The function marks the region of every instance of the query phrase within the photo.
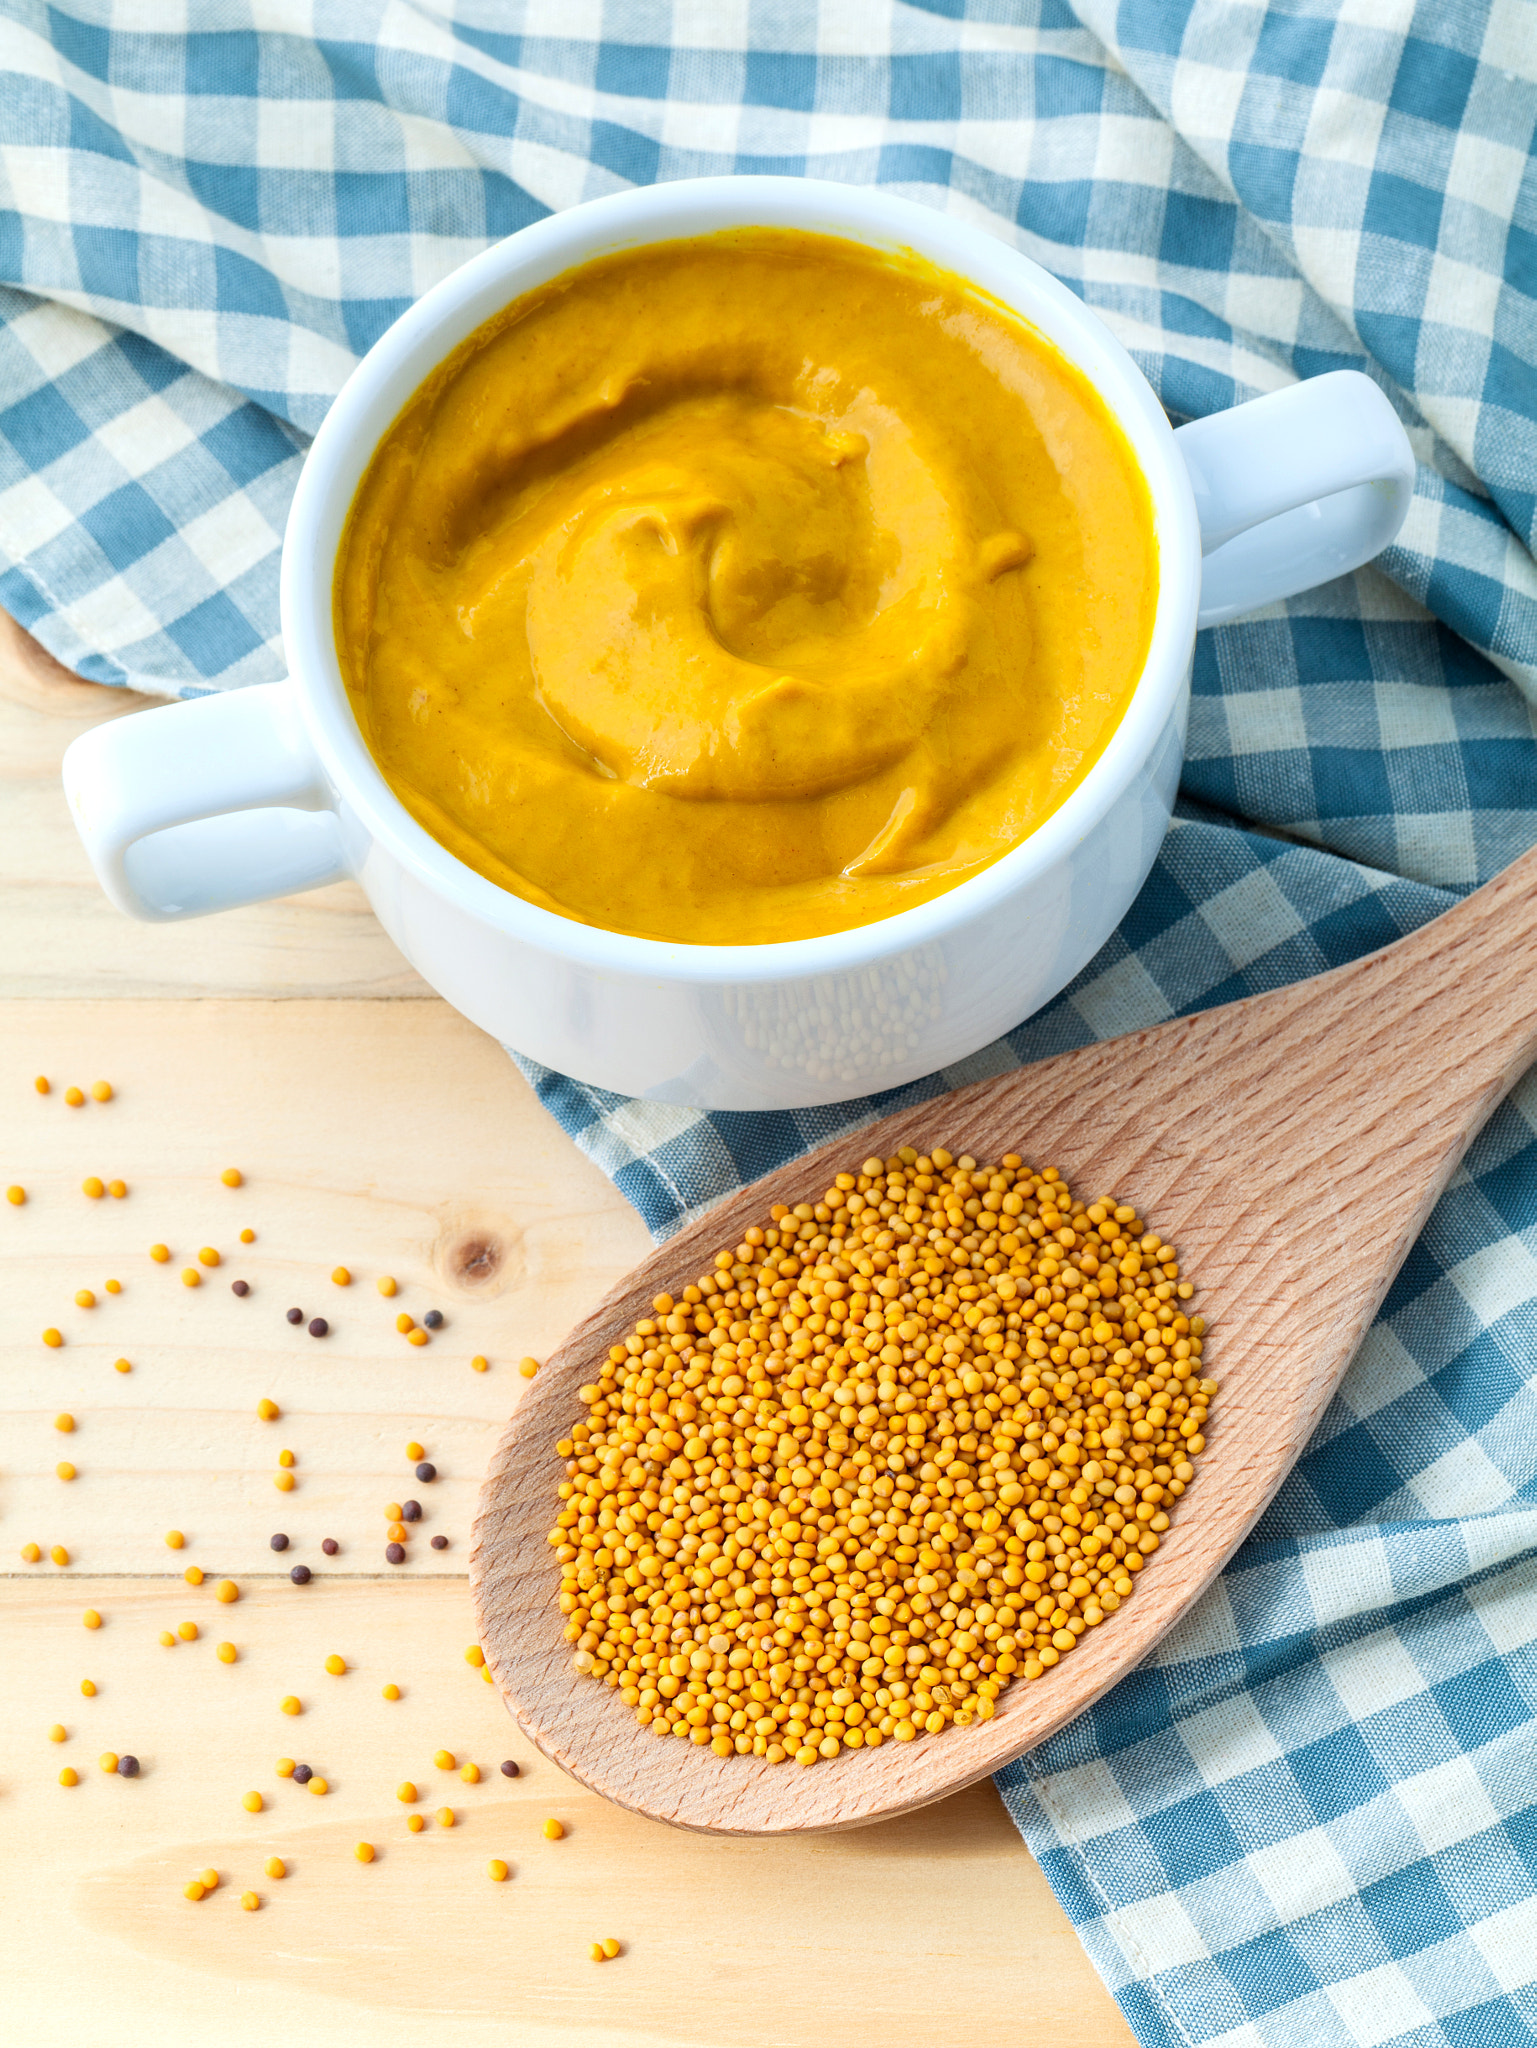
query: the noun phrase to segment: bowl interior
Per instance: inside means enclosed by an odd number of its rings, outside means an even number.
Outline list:
[[[844,971],[936,939],[1037,877],[1074,846],[1126,791],[1165,726],[1188,662],[1198,598],[1201,550],[1189,482],[1166,417],[1131,358],[1075,296],[1038,266],[978,228],[878,191],[799,179],[745,177],[691,181],[641,188],[581,206],[524,229],[444,279],[382,337],[345,385],[315,440],[291,513],[282,563],[284,640],[317,745],[343,799],[373,835],[422,880],[503,932],[592,967],[697,982],[741,982]],[[343,528],[355,491],[380,439],[425,377],[464,339],[513,299],[600,255],[744,226],[789,227],[846,238],[882,251],[914,253],[990,294],[1036,328],[1088,377],[1117,418],[1150,487],[1159,557],[1159,599],[1145,668],[1118,729],[1082,783],[1037,831],[992,866],[938,898],[879,922],[812,939],[742,947],[681,945],[598,930],[528,904],[468,868],[428,835],[397,800],[375,764],[352,714],[332,634],[332,577]]]

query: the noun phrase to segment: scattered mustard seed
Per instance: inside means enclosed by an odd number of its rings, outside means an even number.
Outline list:
[[[201,1275],[195,1267],[187,1267],[182,1270],[181,1277],[183,1284],[189,1288],[195,1288],[201,1285]]]
[[[242,1186],[244,1181],[244,1176],[238,1168],[231,1167],[224,1170],[221,1176],[221,1181],[225,1186],[233,1189]]]
[[[457,1768],[457,1760],[452,1752],[441,1748],[434,1756],[434,1763],[437,1768],[444,1770],[451,1770]]]
[[[221,1642],[216,1648],[216,1655],[218,1660],[227,1664],[237,1661],[238,1652],[235,1645],[228,1642]]]
[[[227,1604],[233,1603],[239,1599],[239,1589],[235,1582],[228,1579],[224,1579],[219,1581],[215,1588],[215,1598],[222,1603]]]
[[[158,1640],[162,1646],[171,1647],[175,1645],[177,1638],[175,1634],[168,1630],[163,1630],[159,1633]]]
[[[461,1767],[459,1774],[462,1781],[470,1784],[479,1783],[481,1779],[481,1774],[477,1765],[472,1762],[468,1762]]]
[[[401,1688],[391,1681],[382,1688],[382,1697],[387,1701],[398,1701],[401,1697]]]
[[[242,1800],[242,1804],[246,1811],[253,1813],[262,1812],[265,1803],[262,1794],[257,1791],[253,1790],[246,1793]]]
[[[100,1769],[106,1774],[116,1774],[119,1760],[116,1753],[108,1751],[102,1753],[98,1760]]]
[[[96,1302],[94,1293],[88,1289],[79,1289],[74,1296],[74,1302],[77,1307],[87,1309],[94,1308]]]
[[[218,1889],[220,1878],[218,1871],[210,1867],[205,1869],[199,1874],[200,1880],[208,1892]]]
[[[622,1952],[621,1943],[615,1938],[605,1938],[600,1945],[605,1959],[616,1959]]]
[[[269,1857],[264,1865],[264,1873],[270,1880],[281,1880],[287,1876],[287,1868],[283,1859],[277,1856]]]
[[[506,1881],[510,1874],[509,1866],[505,1860],[498,1858],[493,1858],[488,1861],[487,1868],[487,1874],[493,1881],[500,1882]]]
[[[376,1283],[377,1290],[382,1296],[391,1297],[397,1293],[397,1282],[391,1277],[386,1275],[379,1278]]]
[[[406,1341],[414,1346],[424,1346],[430,1341],[427,1331],[421,1328],[415,1328],[406,1333]]]
[[[537,1360],[532,1357],[526,1357],[520,1362],[519,1371],[522,1377],[529,1379],[535,1376],[540,1368]]]
[[[26,1202],[26,1193],[24,1188],[18,1184],[12,1184],[6,1190],[7,1200],[13,1205],[20,1206]]]
[[[280,1703],[280,1711],[290,1716],[299,1714],[302,1710],[302,1706],[298,1697],[290,1695],[283,1698]]]
[[[444,1327],[445,1319],[443,1312],[436,1308],[428,1310],[423,1319],[423,1324],[426,1329],[436,1331]]]
[[[118,1177],[108,1182],[108,1194],[115,1199],[124,1199],[128,1192],[126,1183]]]
[[[199,1636],[199,1628],[197,1623],[193,1621],[186,1621],[178,1625],[177,1634],[183,1641],[190,1641],[197,1640]]]
[[[91,1094],[98,1103],[105,1103],[113,1098],[113,1090],[111,1084],[103,1080],[97,1080],[91,1087]]]
[[[58,1779],[60,1785],[67,1788],[76,1786],[79,1782],[78,1774],[72,1767],[66,1766],[60,1771]]]
[[[58,1348],[62,1346],[64,1341],[62,1334],[57,1328],[51,1327],[44,1329],[42,1333],[42,1342],[50,1348]]]
[[[185,1885],[183,1896],[194,1902],[201,1901],[205,1895],[206,1889],[199,1880],[192,1880]]]
[[[451,1828],[456,1824],[456,1813],[451,1807],[443,1807],[436,1812],[435,1819],[440,1827]]]
[[[406,1804],[414,1804],[419,1796],[417,1786],[412,1781],[404,1781],[397,1787],[396,1796],[397,1800]]]
[[[21,1556],[24,1562],[35,1563],[40,1561],[42,1553],[39,1545],[34,1542],[28,1542],[21,1548]]]
[[[296,1483],[292,1473],[286,1470],[279,1470],[274,1476],[274,1484],[277,1489],[286,1492],[293,1490]]]
[[[65,1100],[67,1105],[73,1107],[82,1106],[85,1100],[84,1093],[76,1086],[72,1085],[65,1090]]]
[[[122,1292],[122,1283],[114,1278],[110,1278],[105,1281],[104,1286],[106,1292],[115,1296]]]
[[[551,1818],[544,1822],[542,1831],[545,1838],[552,1841],[561,1840],[564,1836],[566,1831],[562,1823],[557,1819]]]
[[[150,1247],[150,1256],[156,1263],[165,1263],[169,1262],[171,1255],[168,1247],[162,1243],[156,1243]]]
[[[485,1665],[484,1653],[480,1646],[475,1643],[466,1648],[464,1655],[465,1661],[473,1666],[479,1667]]]
[[[95,1697],[98,1689],[95,1682],[88,1678],[81,1681],[80,1690],[83,1697]]]
[[[217,1249],[206,1245],[198,1251],[198,1259],[201,1265],[210,1268],[218,1267],[221,1263],[221,1256]]]
[[[56,1416],[54,1426],[56,1430],[65,1433],[72,1433],[76,1427],[73,1415],[66,1413],[61,1413]]]
[[[118,1775],[130,1779],[136,1777],[140,1774],[140,1763],[138,1758],[130,1754],[124,1754],[118,1760],[117,1769]]]
[[[334,1284],[343,1287],[350,1285],[352,1276],[349,1270],[343,1266],[338,1266],[332,1270],[331,1278]]]
[[[255,1241],[255,1231],[249,1228],[243,1228],[239,1234],[239,1241],[244,1244],[249,1244]]]
[[[325,1659],[325,1670],[332,1675],[342,1675],[348,1668],[345,1659],[338,1654],[332,1653]]]
[[[601,1942],[595,1942],[590,1945],[589,1954],[590,1959],[601,1963],[606,1959],[604,1950]]]
[[[402,1333],[410,1331],[414,1326],[414,1318],[402,1311],[396,1318],[396,1330]]]
[[[105,1185],[99,1177],[89,1176],[82,1183],[82,1191],[89,1199],[100,1199],[105,1193]]]
[[[354,1851],[356,1859],[363,1863],[372,1863],[375,1859],[375,1850],[373,1845],[365,1841],[360,1841],[356,1846]]]
[[[268,1398],[264,1397],[258,1402],[257,1411],[259,1418],[265,1421],[271,1421],[279,1418],[281,1414],[278,1404]]]
[[[413,1463],[425,1457],[425,1448],[419,1443],[412,1441],[405,1447],[405,1456],[408,1462]]]
[[[296,1767],[295,1761],[290,1758],[282,1757],[277,1760],[274,1771],[279,1778],[288,1779],[293,1777]]]
[[[99,1612],[93,1608],[89,1608],[83,1612],[82,1618],[83,1626],[89,1630],[98,1630],[102,1624],[102,1618]]]
[[[195,1565],[190,1565],[184,1572],[183,1576],[186,1583],[192,1586],[196,1586],[202,1584],[205,1576],[201,1568]]]
[[[420,1813],[411,1813],[406,1818],[406,1825],[409,1832],[420,1833],[425,1829],[425,1819]]]
[[[77,1476],[77,1467],[70,1461],[61,1461],[56,1466],[56,1475],[61,1481],[68,1482],[73,1481]]]
[[[489,1362],[485,1356],[477,1354],[470,1361],[471,1369],[480,1373],[486,1372],[489,1368]]]
[[[185,1537],[180,1530],[172,1529],[166,1533],[165,1540],[167,1547],[178,1550],[184,1547]]]
[[[295,1463],[295,1455],[291,1449],[281,1449],[277,1455],[279,1465],[284,1468],[291,1468]]]
[[[42,1095],[48,1095],[51,1091],[51,1085],[47,1076],[40,1075],[35,1078],[34,1086],[37,1092]]]
[[[68,1733],[62,1724],[53,1724],[48,1731],[48,1739],[53,1742],[58,1743],[65,1741]]]
[[[67,1566],[70,1561],[70,1555],[66,1547],[56,1545],[51,1548],[49,1554],[52,1562],[57,1566]]]
[[[125,1357],[120,1357],[114,1363],[114,1370],[121,1374],[126,1374],[132,1371],[132,1363]]]
[[[257,1893],[249,1890],[242,1893],[240,1902],[243,1909],[249,1912],[253,1912],[259,1909],[261,1902]]]

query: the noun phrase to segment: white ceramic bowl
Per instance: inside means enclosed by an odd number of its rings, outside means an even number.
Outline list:
[[[282,612],[290,679],[109,722],[73,743],[63,772],[74,815],[102,882],[119,907],[145,919],[178,919],[355,875],[401,953],[457,1008],[504,1043],[579,1079],[619,1093],[713,1109],[797,1108],[891,1088],[960,1059],[1016,1024],[1057,993],[1106,941],[1140,890],[1166,829],[1180,771],[1195,629],[1357,567],[1392,539],[1407,507],[1414,462],[1392,407],[1366,377],[1337,372],[1174,433],[1146,381],[1106,327],[1050,275],[982,230],[874,190],[797,179],[735,177],[659,185],[592,202],[522,230],[442,281],[384,335],[350,377],[315,440],[293,503],[283,549]],[[565,919],[509,894],[460,863],[418,825],[385,784],[351,715],[332,636],[332,571],[349,504],[378,442],[427,373],[482,322],[524,292],[604,253],[747,225],[799,228],[922,256],[1011,306],[1084,371],[1117,417],[1150,486],[1159,561],[1159,601],[1146,666],[1125,717],[1099,760],[1058,811],[1002,860],[944,895],[886,920],[827,936],[760,946],[688,946],[614,934]]]

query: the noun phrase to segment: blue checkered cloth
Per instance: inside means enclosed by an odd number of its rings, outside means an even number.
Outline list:
[[[659,1234],[807,1146],[956,1082],[1311,974],[1412,930],[1537,839],[1537,170],[1537,30],[1529,0],[1201,0],[458,0],[0,1],[0,602],[80,674],[180,696],[280,675],[276,570],[284,516],[307,441],[357,356],[428,286],[490,240],[559,207],[632,183],[708,173],[801,173],[883,185],[982,224],[1063,276],[1127,343],[1175,417],[1197,416],[1304,375],[1351,365],[1376,377],[1408,425],[1421,469],[1404,534],[1372,571],[1201,637],[1180,813],[1149,883],[1116,938],[1053,1005],[959,1067],[893,1096],[785,1116],[710,1115],[613,1098],[523,1062],[543,1100]],[[1147,2048],[1530,2048],[1537,2012],[1537,1092],[1530,1078],[1499,1110],[1430,1220],[1315,1440],[1225,1577],[1137,1674],[998,1779],[1003,1798]]]

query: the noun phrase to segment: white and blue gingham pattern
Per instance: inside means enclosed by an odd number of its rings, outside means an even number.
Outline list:
[[[885,185],[983,224],[1059,273],[1120,333],[1176,416],[1194,416],[1318,370],[1359,365],[1380,381],[1409,425],[1421,468],[1409,524],[1376,570],[1201,637],[1181,811],[1151,879],[1118,936],[1046,1012],[908,1096],[1319,971],[1420,924],[1537,838],[1537,169],[1537,18],[1527,0],[919,0],[0,0],[0,601],[81,674],[183,696],[281,674],[275,575],[284,515],[306,442],[357,355],[432,281],[525,220],[627,183],[707,173],[798,172]],[[1143,2042],[1161,2048],[1515,2048],[1537,2023],[1537,1090],[1531,1079],[1502,1107],[1437,1209],[1312,1446],[1227,1575],[1143,1670],[999,1779],[1005,1799]],[[529,1068],[544,1101],[663,1234],[735,1186],[902,1097],[786,1116],[714,1116],[624,1101]]]

